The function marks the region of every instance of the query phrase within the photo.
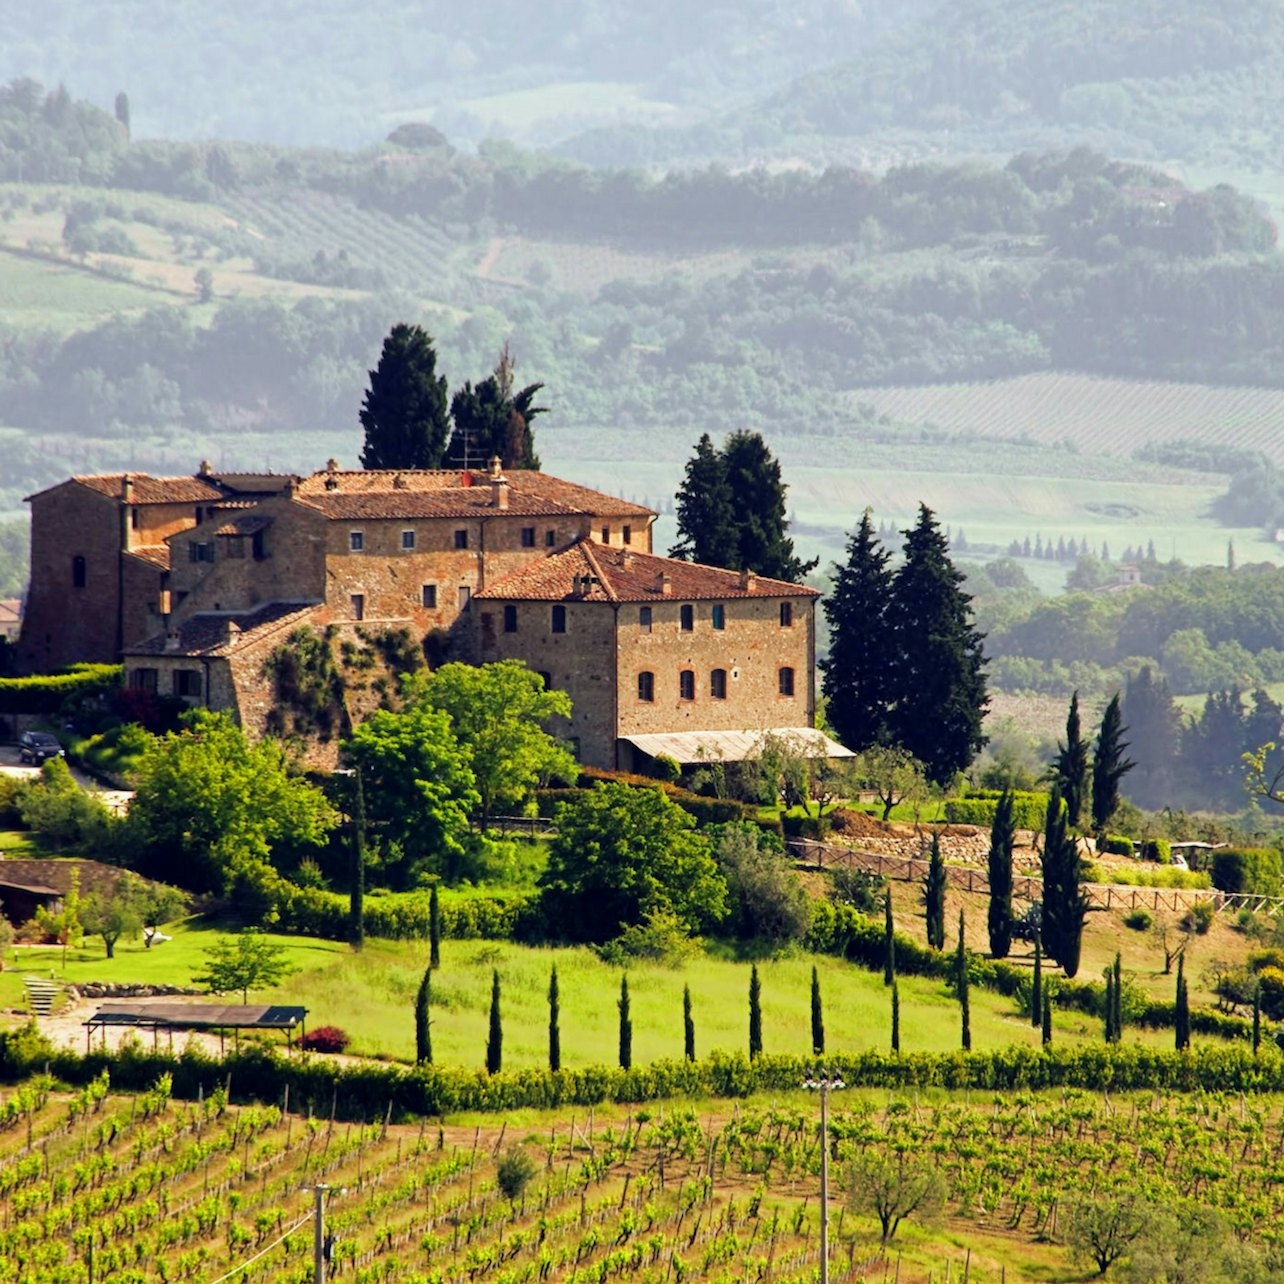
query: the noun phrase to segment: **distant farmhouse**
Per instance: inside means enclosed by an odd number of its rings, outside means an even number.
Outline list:
[[[351,643],[406,630],[434,656],[475,663],[520,658],[574,701],[571,723],[555,729],[572,740],[586,765],[641,770],[662,752],[684,761],[744,758],[762,731],[790,731],[822,752],[846,753],[813,730],[816,591],[799,585],[653,555],[654,511],[536,471],[503,471],[495,459],[487,471],[344,471],[333,461],[310,477],[217,473],[204,463],[194,477],[79,476],[32,496],[32,584],[17,651],[26,667],[45,670],[80,661],[123,661],[128,686],[233,713],[250,731],[264,731],[278,699],[268,659],[305,628]]]

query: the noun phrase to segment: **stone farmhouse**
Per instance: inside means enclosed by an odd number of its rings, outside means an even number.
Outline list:
[[[519,658],[573,698],[573,719],[561,728],[587,765],[640,770],[661,752],[685,761],[749,756],[764,730],[789,731],[821,752],[846,753],[813,730],[816,591],[802,586],[656,556],[652,551],[653,510],[539,472],[502,469],[495,459],[487,471],[344,471],[334,461],[309,476],[216,473],[205,463],[193,477],[77,476],[32,497],[32,582],[18,656],[31,669],[49,669],[84,660],[124,662],[127,685],[233,713],[250,731],[262,732],[277,700],[267,660],[304,627],[352,640],[404,629],[435,656],[474,662]]]

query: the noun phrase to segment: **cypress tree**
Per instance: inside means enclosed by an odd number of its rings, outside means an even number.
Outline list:
[[[436,354],[431,336],[419,325],[396,324],[384,341],[377,368],[369,372],[370,382],[359,416],[366,437],[360,460],[364,469],[430,469],[440,467],[450,427],[446,377],[436,375]]]
[[[1050,994],[1045,990],[1041,1018],[1041,1043],[1045,1048],[1052,1045],[1052,1007]]]
[[[1120,696],[1118,691],[1106,707],[1098,735],[1093,762],[1092,781],[1092,816],[1093,832],[1099,839],[1105,836],[1107,827],[1118,808],[1120,800],[1120,784],[1122,777],[1134,767],[1134,762],[1123,755],[1128,745],[1122,738],[1127,729],[1122,722]]]
[[[756,965],[752,966],[749,990],[749,1055],[751,1060],[756,1059],[762,1051],[761,987]]]
[[[1252,1048],[1255,1058],[1259,1053],[1261,1042],[1261,983],[1259,978],[1254,987],[1252,1019]]]
[[[729,435],[724,442],[722,456],[726,479],[733,502],[736,517],[737,561],[727,564],[733,569],[751,569],[766,577],[797,583],[818,564],[819,558],[805,563],[795,555],[793,541],[789,537],[786,501],[787,487],[782,481],[780,465],[768,448],[760,433],[741,430]]]
[[[1113,968],[1113,1009],[1112,1013],[1113,1041],[1119,1044],[1122,1040],[1123,1023],[1122,1010],[1122,982],[1121,955],[1117,952]]]
[[[821,992],[817,968],[813,964],[811,982],[811,1020],[813,1051],[815,1055],[823,1055],[825,1051],[825,1035]]]
[[[970,983],[968,959],[965,938],[965,926],[964,913],[960,909],[959,914],[957,950],[955,964],[956,985],[961,1017],[961,1046],[964,1051],[971,1051],[970,1012]]]
[[[1105,977],[1105,991],[1103,1005],[1104,1040],[1109,1044],[1114,1042],[1113,1017],[1114,1010],[1113,991],[1113,970],[1107,967]]]
[[[835,565],[831,589],[822,604],[830,631],[829,656],[820,662],[827,719],[841,742],[856,753],[882,741],[886,735],[891,667],[883,624],[891,592],[892,577],[887,567],[889,556],[873,527],[871,510],[867,507],[856,530],[848,539],[846,564]]]
[[[1030,1011],[1032,1027],[1039,1028],[1043,1019],[1042,953],[1040,935],[1036,935]]]
[[[548,1039],[548,1049],[549,1069],[554,1072],[561,1070],[560,1038],[560,1000],[559,985],[556,966],[551,969],[548,993],[549,1016]]]
[[[725,461],[707,433],[701,436],[694,456],[685,464],[684,477],[676,496],[676,513],[679,542],[670,549],[670,557],[711,565],[737,569],[738,546],[734,502],[726,476]]]
[[[988,863],[989,900],[987,923],[991,955],[997,959],[1006,958],[1010,951],[1013,926],[1012,892],[1013,878],[1013,852],[1015,837],[1012,794],[1006,788],[998,800],[991,829]]]
[[[695,1031],[689,985],[684,985],[683,1000],[684,1056],[687,1061],[692,1061],[696,1060]]]
[[[365,812],[363,784],[360,767],[354,769],[352,778],[354,790],[353,835],[350,876],[349,925],[350,941],[354,949],[360,951],[364,945],[364,901],[366,868],[365,847]]]
[[[430,966],[435,968],[440,966],[440,950],[441,930],[439,896],[438,886],[433,884],[430,891],[430,901],[429,905],[430,919]]]
[[[432,1055],[430,1025],[430,990],[432,969],[430,965],[423,973],[416,997],[415,1008],[416,1063],[432,1064]]]
[[[493,970],[488,1036],[486,1051],[486,1066],[488,1074],[493,1075],[499,1073],[502,1068],[502,1049],[503,1037],[500,1004],[500,981],[497,969]]]
[[[1184,975],[1184,954],[1179,956],[1176,983],[1175,1028],[1175,1048],[1179,1051],[1186,1051],[1190,1045],[1190,1018],[1187,985]]]
[[[884,986],[891,986],[895,979],[895,952],[894,929],[890,888],[885,896],[884,951]]]
[[[1075,977],[1079,965],[1083,927],[1089,906],[1081,887],[1078,852],[1074,838],[1068,831],[1064,805],[1055,786],[1051,791],[1045,822],[1044,845],[1041,859],[1043,882],[1042,917],[1041,926],[1043,941],[1048,955],[1060,964],[1068,977]]]
[[[631,1069],[632,1059],[632,1029],[630,1000],[626,974],[621,979],[620,997],[618,1001],[619,1017],[619,1063],[621,1068],[625,1070]]]
[[[894,576],[885,635],[880,639],[892,658],[888,723],[890,738],[924,764],[929,780],[942,785],[969,765],[986,742],[982,724],[988,701],[981,633],[974,626],[970,598],[961,588],[964,577],[949,560],[947,543],[931,510],[921,504],[917,525],[905,533],[904,561]]]
[[[893,979],[891,991],[891,1011],[892,1015],[891,1046],[893,1053],[900,1055],[900,1008],[898,983]]]
[[[939,844],[939,834],[934,831],[928,870],[925,879],[923,898],[925,909],[926,933],[929,946],[936,951],[943,950],[945,942],[945,917],[946,871]]]
[[[1058,751],[1053,767],[1053,778],[1066,804],[1069,824],[1073,829],[1079,826],[1088,787],[1089,767],[1089,747],[1081,732],[1078,692],[1076,689],[1071,698],[1066,725],[1066,742],[1058,744]]]

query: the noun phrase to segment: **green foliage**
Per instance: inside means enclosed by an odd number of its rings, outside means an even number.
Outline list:
[[[777,947],[805,937],[810,921],[810,901],[789,859],[782,853],[767,846],[762,831],[753,825],[739,823],[724,826],[716,851],[717,863],[727,885],[731,925],[741,939],[759,939]]]
[[[1068,822],[1071,828],[1079,828],[1084,803],[1087,799],[1089,778],[1089,748],[1081,733],[1079,709],[1079,694],[1077,690],[1072,694],[1066,724],[1066,741],[1058,744],[1057,755],[1052,768],[1054,782],[1066,804]]]
[[[428,469],[441,467],[449,430],[446,377],[436,375],[436,354],[431,336],[419,325],[396,324],[385,339],[377,368],[370,372],[370,384],[359,415],[366,439],[361,456],[362,467],[369,469]]]
[[[71,698],[80,699],[102,695],[119,687],[123,671],[122,665],[85,663],[72,666],[64,672],[26,677],[0,678],[0,714],[54,714]]]
[[[604,781],[558,811],[558,833],[550,845],[549,863],[540,881],[548,921],[570,936],[602,941],[616,928],[640,922],[656,910],[674,913],[692,933],[721,920],[726,911],[726,883],[715,864],[708,839],[694,830],[694,821],[658,789],[642,790]]]
[[[107,958],[113,958],[115,946],[119,939],[136,937],[144,927],[155,928],[180,916],[186,910],[186,897],[175,888],[155,883],[145,883],[134,875],[124,874],[111,892],[95,891],[86,896],[81,917],[86,933],[103,938]]]
[[[1121,698],[1117,692],[1106,707],[1097,739],[1093,759],[1091,809],[1093,832],[1099,836],[1103,835],[1120,802],[1120,784],[1125,774],[1136,765],[1123,754],[1128,745],[1122,738],[1127,729],[1122,723]]]
[[[539,470],[541,462],[535,453],[530,421],[547,410],[534,405],[534,399],[545,385],[536,383],[514,392],[513,361],[505,344],[493,373],[474,387],[468,382],[451,398],[451,416],[454,426],[444,466],[458,468],[486,468],[493,457],[499,458],[503,468]]]
[[[756,963],[751,968],[749,988],[749,1007],[748,1030],[749,1057],[752,1062],[762,1054],[762,1029],[761,984]]]
[[[557,1073],[561,1068],[560,1017],[560,1006],[559,987],[556,966],[551,969],[548,993],[549,1018],[548,1029],[548,1063],[550,1072]]]
[[[431,999],[431,981],[433,968],[431,964],[424,971],[416,995],[414,1010],[415,1034],[415,1059],[417,1064],[432,1063],[431,1025],[430,1009]]]
[[[885,986],[894,986],[896,978],[896,946],[890,889],[884,896],[884,947],[883,980]]]
[[[628,925],[618,936],[598,947],[597,952],[603,960],[617,966],[625,966],[630,961],[641,960],[667,967],[678,967],[699,953],[701,946],[700,940],[689,935],[686,923],[673,912],[664,910],[652,910],[646,914],[642,922]]]
[[[1147,910],[1139,908],[1131,911],[1124,917],[1124,924],[1131,930],[1139,932],[1148,931],[1153,925],[1154,920],[1152,914]]]
[[[691,998],[689,985],[684,985],[683,998],[684,1060],[689,1063],[696,1060],[695,1031]]]
[[[1069,833],[1064,805],[1055,788],[1050,796],[1044,831],[1044,844],[1041,860],[1043,884],[1042,917],[1042,940],[1048,954],[1061,965],[1067,977],[1073,977],[1078,971],[1084,922],[1089,906],[1082,889],[1079,855],[1073,836]]]
[[[968,789],[963,797],[946,799],[943,809],[944,820],[952,824],[967,824],[986,828],[994,824],[999,801],[1007,793],[1012,803],[1012,828],[1041,832],[1046,816],[1048,796],[1046,792],[989,790]]]
[[[929,787],[924,764],[906,749],[893,745],[874,745],[861,752],[854,765],[853,776],[876,791],[883,808],[882,820],[888,822],[895,807],[903,803],[917,807],[927,800]]]
[[[1139,855],[1142,860],[1150,861],[1164,865],[1170,865],[1172,860],[1170,840],[1159,838],[1146,838],[1141,844]]]
[[[256,928],[245,928],[234,936],[221,936],[204,951],[206,961],[204,970],[192,978],[194,983],[206,987],[212,994],[241,990],[243,1004],[247,1002],[248,990],[273,988],[295,969],[285,960],[286,948],[265,939]]]
[[[76,783],[64,758],[52,758],[43,763],[39,779],[25,783],[15,794],[14,804],[24,826],[39,835],[48,846],[57,852],[76,845],[106,845],[120,825],[101,799],[85,791]]]
[[[923,897],[928,945],[937,952],[944,948],[945,936],[945,902],[947,883],[944,861],[940,850],[939,833],[934,831],[929,864],[924,883]]]
[[[438,887],[435,883],[430,890],[429,901],[429,918],[430,968],[440,967],[441,918],[440,907],[440,892]]]
[[[621,976],[620,994],[617,1004],[619,1017],[618,1042],[618,1063],[620,1068],[626,1071],[632,1068],[632,1030],[631,1009],[628,988],[627,973]]]
[[[347,734],[350,730],[346,701],[347,682],[335,658],[331,637],[310,628],[296,629],[285,643],[273,650],[265,662],[264,669],[273,679],[274,701],[268,716],[268,729],[274,734],[284,736],[297,735],[312,736],[326,743],[337,734]]]
[[[1135,856],[1135,846],[1131,839],[1123,836],[1113,835],[1107,835],[1097,840],[1097,849],[1103,853],[1131,857]]]
[[[989,898],[987,920],[991,956],[999,959],[1006,958],[1010,950],[1013,926],[1012,892],[1013,880],[1013,850],[1015,839],[1012,796],[1005,791],[996,803],[994,819],[991,828],[988,862]]]
[[[497,1075],[502,1069],[502,1058],[503,1036],[501,1008],[501,991],[499,974],[497,968],[492,975],[492,986],[485,1060],[487,1075]]]
[[[958,937],[955,962],[954,984],[960,1008],[961,1026],[961,1045],[964,1051],[971,1050],[970,1005],[970,964],[965,938],[965,923],[963,911],[959,911]]]
[[[536,1175],[538,1170],[536,1163],[525,1149],[519,1146],[511,1146],[499,1160],[496,1171],[496,1182],[501,1192],[513,1204],[523,1197],[527,1188]]]
[[[1281,885],[1281,853],[1275,848],[1224,848],[1213,852],[1211,873],[1214,887],[1221,891],[1233,893],[1244,892],[1265,895],[1279,895]]]
[[[931,1221],[942,1212],[948,1188],[934,1158],[906,1146],[886,1155],[868,1148],[848,1161],[843,1178],[849,1205],[857,1212],[874,1216],[879,1222],[883,1247],[887,1245],[907,1217],[916,1216],[923,1221]]]
[[[1178,958],[1176,986],[1174,1026],[1176,1051],[1180,1053],[1188,1050],[1190,1046],[1191,1027],[1188,988],[1184,973],[1184,951]]]
[[[442,936],[451,939],[511,940],[529,932],[539,912],[535,897],[525,893],[469,895],[442,890],[439,909]],[[279,906],[278,930],[340,941],[349,939],[349,898],[324,889],[285,886]],[[363,897],[364,933],[372,937],[397,940],[431,940],[432,924],[431,893],[413,892],[409,893],[372,893]]]
[[[812,1043],[813,1053],[818,1056],[824,1055],[825,1049],[825,1036],[822,998],[818,970],[814,965],[812,969],[810,1000]]]
[[[1115,1262],[1122,1258],[1153,1224],[1158,1211],[1150,1201],[1134,1189],[1118,1187],[1108,1192],[1072,1195],[1065,1216],[1065,1238],[1073,1256],[1096,1265],[1098,1275],[1104,1275]]]

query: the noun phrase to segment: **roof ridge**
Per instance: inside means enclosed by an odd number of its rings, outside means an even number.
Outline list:
[[[613,602],[619,602],[619,596],[605,571],[594,550],[592,536],[583,536],[581,540],[582,551],[592,570],[608,599]]]

